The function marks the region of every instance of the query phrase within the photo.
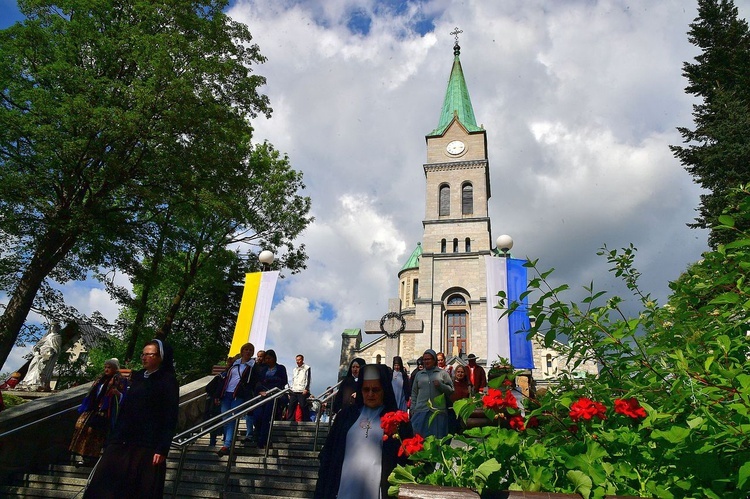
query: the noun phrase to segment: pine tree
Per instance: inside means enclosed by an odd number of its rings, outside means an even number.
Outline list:
[[[678,127],[686,146],[671,146],[671,150],[699,185],[709,191],[701,196],[699,215],[690,226],[697,228],[710,228],[716,225],[719,217],[725,211],[734,212],[738,201],[732,194],[732,189],[750,181],[750,36],[747,22],[738,17],[738,11],[732,0],[698,0],[698,16],[690,26],[689,41],[702,50],[693,63],[687,61],[683,66],[683,73],[689,82],[686,91],[702,100],[693,106],[694,128]],[[708,243],[713,247],[724,242],[725,233],[711,231]]]

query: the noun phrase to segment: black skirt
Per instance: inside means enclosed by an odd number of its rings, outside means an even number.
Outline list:
[[[83,497],[92,499],[151,498],[158,499],[162,498],[166,473],[166,461],[157,466],[153,465],[154,449],[130,444],[113,443],[106,447]]]

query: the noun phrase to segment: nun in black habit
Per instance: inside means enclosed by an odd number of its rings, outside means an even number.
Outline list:
[[[365,366],[366,362],[360,358],[354,358],[351,362],[346,375],[342,380],[338,390],[333,399],[332,406],[333,415],[337,413],[344,408],[354,404],[356,395],[356,388],[361,369]]]
[[[375,499],[387,497],[388,477],[397,464],[406,464],[406,456],[398,457],[400,441],[394,437],[383,441],[383,430],[380,425],[381,416],[398,409],[391,382],[390,370],[386,365],[370,364],[363,368],[357,383],[354,404],[341,410],[336,417],[320,456],[319,475],[314,498],[319,499]],[[398,432],[402,439],[414,436],[409,423],[401,425]]]
[[[159,339],[148,342],[143,348],[141,359],[144,369],[133,373],[130,387],[122,405],[118,419],[109,437],[103,454],[95,468],[91,481],[84,494],[84,498],[106,499],[125,498],[162,498],[166,471],[166,458],[176,429],[178,417],[179,387],[174,374],[172,348]]]

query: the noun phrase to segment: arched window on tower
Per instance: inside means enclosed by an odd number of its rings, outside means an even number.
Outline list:
[[[442,239],[441,242],[441,253],[446,253],[447,249],[447,243],[446,239]]]
[[[468,215],[473,214],[473,188],[472,184],[467,182],[463,184],[462,189],[462,215]]]
[[[458,240],[459,239],[455,238],[453,240],[453,253],[458,253],[459,250],[458,245]]]
[[[465,240],[465,251],[468,252],[466,253],[471,252],[471,239],[467,237]]]
[[[444,184],[440,186],[439,193],[439,216],[450,216],[450,188],[448,184]]]

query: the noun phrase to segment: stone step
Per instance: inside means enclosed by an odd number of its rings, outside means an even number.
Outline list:
[[[253,497],[261,499],[285,497],[290,498],[312,498],[314,492],[318,469],[318,455],[328,431],[328,425],[320,425],[316,451],[312,449],[316,431],[314,423],[284,422],[274,422],[273,442],[266,459],[265,451],[252,444],[237,443],[226,491],[222,491],[228,458],[215,455],[221,444],[221,436],[216,447],[209,447],[210,436],[203,436],[188,448],[185,455],[177,496],[187,498]],[[41,467],[16,475],[15,479],[0,487],[0,497],[57,498],[80,498],[94,465],[75,465],[68,463],[61,463]],[[171,497],[181,453],[172,448],[167,463],[167,474],[165,486],[165,497]],[[245,435],[244,420],[240,426],[239,435]]]
[[[0,486],[0,497],[42,498],[74,498],[78,495],[80,491],[75,491],[75,492],[28,486],[12,486]]]

